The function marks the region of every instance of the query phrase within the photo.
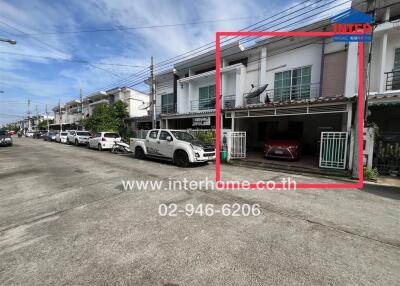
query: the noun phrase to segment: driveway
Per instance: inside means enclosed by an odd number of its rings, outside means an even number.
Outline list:
[[[359,285],[400,285],[400,193],[398,189],[367,186],[362,190],[313,189],[289,191],[250,191],[238,190],[214,191],[203,188],[188,190],[167,189],[155,190],[123,189],[122,180],[203,180],[207,177],[214,179],[214,164],[183,169],[163,162],[137,160],[129,156],[120,156],[83,148],[25,138],[16,138],[12,148],[0,148],[0,285],[233,285],[294,285],[298,284]],[[212,204],[217,207],[227,204],[260,204],[260,216],[226,216],[219,214],[208,216],[178,214],[173,217],[159,215],[159,205],[172,203],[183,209],[186,205]],[[333,180],[243,168],[224,164],[221,175],[228,180],[245,179],[250,181],[279,179],[290,176],[298,182],[333,182]]]

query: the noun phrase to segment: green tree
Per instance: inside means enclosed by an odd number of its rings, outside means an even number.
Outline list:
[[[117,120],[118,124],[117,132],[123,137],[126,137],[127,133],[127,129],[125,125],[124,120],[129,117],[128,106],[125,102],[121,101],[119,101],[114,104],[115,116]]]
[[[53,121],[51,118],[50,120],[45,120],[41,121],[38,125],[38,130],[47,130],[48,123],[46,122],[49,121],[49,124],[52,124],[53,122]]]
[[[91,116],[83,120],[82,123],[86,130],[89,130],[94,132],[107,131],[114,132],[118,132],[121,134],[125,134],[124,119],[129,116],[127,109],[127,104],[121,101],[119,101],[113,105],[105,104],[100,104],[95,107]]]

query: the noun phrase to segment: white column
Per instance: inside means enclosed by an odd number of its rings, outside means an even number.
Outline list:
[[[221,99],[220,103],[222,110],[224,107],[224,96],[230,95],[226,93],[227,75],[226,73],[222,73],[221,76],[221,92],[220,96],[222,96]],[[227,59],[222,59],[222,68],[226,67],[228,64],[226,60]]]
[[[347,56],[346,76],[345,91],[345,96],[347,97],[351,97],[355,95],[356,94],[357,80],[358,49],[358,43],[356,42],[350,42],[349,44]]]
[[[235,131],[234,127],[235,123],[235,112],[231,112],[231,131]]]
[[[259,80],[260,86],[266,84],[267,82],[267,76],[266,72],[267,68],[267,49],[266,47],[262,47],[260,57],[260,71]]]
[[[387,47],[388,37],[387,32],[384,32],[383,37],[382,35],[381,48],[380,68],[379,81],[379,93],[383,93],[385,90],[385,75],[386,63],[387,51]]]
[[[388,36],[387,31],[385,31],[382,37],[381,44],[381,56],[380,60],[381,66],[380,64],[379,84],[379,92],[382,93],[385,91],[385,72],[386,66],[387,48]],[[386,9],[385,14],[384,20],[387,21],[391,20],[390,19],[390,7]]]

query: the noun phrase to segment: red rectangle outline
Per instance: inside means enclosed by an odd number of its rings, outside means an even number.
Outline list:
[[[331,37],[339,33],[329,32],[216,32],[216,87],[216,151],[216,159],[215,180],[217,188],[232,189],[237,189],[241,188],[254,189],[260,188],[260,184],[252,183],[246,186],[243,183],[231,185],[225,184],[221,181],[220,156],[220,104],[220,72],[221,68],[220,55],[220,36],[289,36],[306,37]],[[309,184],[305,183],[300,183],[296,185],[296,188],[363,188],[364,183],[363,176],[363,134],[364,112],[364,47],[362,42],[359,42],[358,47],[358,99],[357,103],[358,117],[358,175],[359,178],[357,183],[325,183],[313,183]],[[282,189],[284,186],[278,183],[274,185],[276,189]],[[348,34],[360,35],[360,33],[356,33],[340,33],[340,34]]]

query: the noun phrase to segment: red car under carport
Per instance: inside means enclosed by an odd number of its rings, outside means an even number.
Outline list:
[[[286,132],[280,132],[272,135],[271,138],[266,141],[264,147],[264,153],[266,158],[274,158],[296,160],[301,157],[301,144],[297,136],[294,134]]]

